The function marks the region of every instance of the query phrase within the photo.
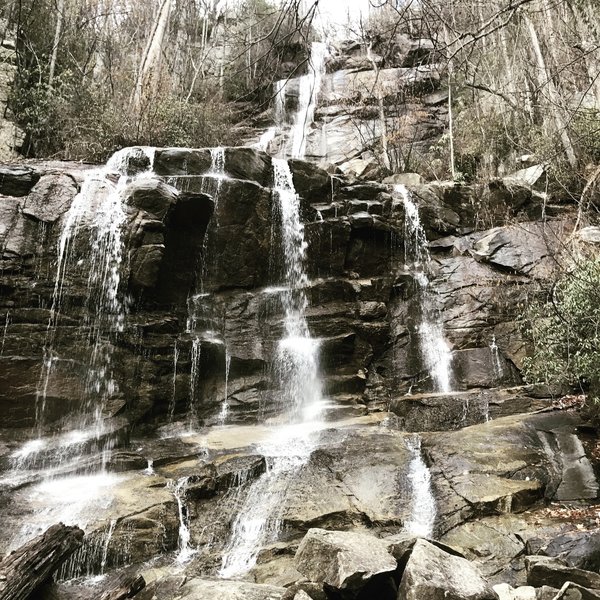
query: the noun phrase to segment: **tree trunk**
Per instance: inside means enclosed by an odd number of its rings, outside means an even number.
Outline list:
[[[157,84],[159,77],[157,71],[159,66],[162,47],[168,23],[171,10],[172,0],[162,0],[161,4],[153,24],[152,31],[141,59],[136,82],[132,99],[132,105],[136,113],[140,115],[144,99],[151,97],[156,90]]]
[[[51,58],[49,67],[48,86],[52,87],[55,74],[58,52],[64,22],[65,0],[58,0],[57,11],[57,16]]]
[[[548,72],[534,24],[527,15],[524,15],[524,20],[529,32],[540,75],[538,79],[541,87],[545,84],[548,90],[549,100],[548,107],[551,112],[565,152],[569,163],[573,169],[577,169],[577,158],[567,128],[567,124],[561,113],[560,100],[559,94],[549,72]]]
[[[40,586],[46,582],[61,565],[82,543],[84,532],[77,527],[68,527],[61,523],[50,527],[47,531],[4,558],[0,563],[0,600],[26,600]]]

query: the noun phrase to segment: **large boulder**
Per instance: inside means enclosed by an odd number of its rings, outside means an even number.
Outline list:
[[[397,567],[396,561],[388,551],[388,545],[384,541],[365,533],[355,532],[328,531],[321,529],[310,529],[299,546],[295,559],[297,570],[310,580],[322,583],[336,590],[351,592],[359,592],[373,577],[393,573]]]
[[[572,582],[587,588],[600,590],[600,574],[590,571],[573,567],[569,567],[564,561],[556,558],[540,556],[531,556],[526,559],[527,573],[527,578],[528,584],[537,587],[544,585],[560,588],[567,582]]]
[[[597,529],[589,531],[572,531],[566,532],[547,538],[536,554],[541,554],[562,559],[569,566],[596,572],[600,572],[600,530]]]
[[[23,208],[23,214],[46,223],[52,223],[60,218],[69,208],[78,190],[75,182],[73,178],[65,174],[50,174],[42,176],[26,198]]]
[[[497,595],[475,566],[467,560],[447,553],[425,540],[417,540],[402,576],[398,597],[399,600],[497,600]]]

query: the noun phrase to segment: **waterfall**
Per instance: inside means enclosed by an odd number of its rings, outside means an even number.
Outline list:
[[[288,80],[280,80],[275,82],[274,87],[274,95],[275,109],[274,111],[275,123],[278,127],[282,127],[284,125],[285,117],[285,88]]]
[[[173,352],[173,370],[171,388],[171,399],[169,405],[169,422],[173,422],[176,404],[177,379],[178,365],[180,351],[178,345],[177,338],[174,343]]]
[[[284,269],[285,281],[287,285],[282,294],[285,336],[278,343],[276,362],[276,372],[283,388],[282,398],[287,412],[293,420],[301,416],[302,411],[312,412],[321,401],[321,386],[318,365],[318,341],[310,336],[305,316],[305,312],[308,302],[304,288],[309,281],[304,270],[304,261],[307,245],[304,238],[304,227],[300,218],[300,200],[294,189],[292,174],[288,162],[282,159],[273,159],[274,177],[274,191],[281,220]]]
[[[309,73],[299,78],[299,89],[298,106],[290,134],[291,138],[291,156],[295,158],[301,158],[305,156],[307,131],[314,120],[314,113],[323,75],[325,71],[325,62],[328,55],[327,44],[320,42],[312,42],[311,52],[309,60]]]
[[[0,356],[2,356],[4,352],[5,343],[10,322],[10,311],[7,311],[6,314],[2,337],[2,342],[0,346]]]
[[[284,313],[283,337],[279,341],[275,358],[275,371],[281,390],[284,416],[288,423],[274,428],[271,437],[257,450],[267,457],[267,471],[250,488],[243,504],[232,523],[232,533],[224,553],[219,576],[225,578],[242,575],[254,567],[260,549],[267,543],[277,538],[282,526],[282,514],[289,485],[310,456],[311,448],[308,438],[312,427],[317,425],[321,413],[322,395],[318,361],[319,342],[311,337],[305,315],[308,302],[304,289],[308,281],[304,268],[304,259],[307,245],[304,238],[304,229],[300,216],[300,203],[294,187],[292,174],[288,162],[282,159],[273,159],[275,208],[281,221],[282,246],[285,286],[274,288],[280,294]]]
[[[420,308],[420,322],[417,330],[421,357],[435,386],[436,391],[447,393],[451,391],[451,378],[452,353],[444,335],[441,316],[437,307],[436,298],[430,287],[431,260],[427,244],[425,232],[421,223],[418,208],[412,200],[409,190],[403,185],[396,185],[395,190],[401,197],[405,212],[405,229],[404,233],[405,253],[405,266],[411,270],[417,285]]]
[[[504,376],[504,369],[502,363],[498,346],[496,342],[495,335],[492,335],[492,340],[489,347],[492,355],[492,360],[494,372],[496,379],[502,379]]]
[[[436,514],[436,506],[431,487],[431,474],[423,459],[421,447],[421,439],[417,434],[407,440],[406,445],[412,455],[408,476],[411,488],[411,516],[404,526],[405,532],[422,537],[432,537]]]
[[[126,148],[114,154],[105,166],[88,172],[78,193],[64,217],[57,250],[57,267],[36,395],[36,427],[39,440],[28,441],[24,447],[13,454],[13,465],[20,469],[58,467],[90,450],[103,450],[105,454],[111,447],[110,433],[102,417],[106,404],[119,390],[113,375],[112,355],[115,336],[124,330],[127,302],[121,291],[121,273],[124,251],[122,227],[126,219],[124,200],[124,188],[134,179],[147,176],[153,162],[153,148]],[[42,440],[49,385],[61,358],[58,353],[56,339],[64,301],[65,286],[77,278],[81,279],[85,294],[80,346],[84,373],[82,379],[80,408],[70,420],[72,430],[58,434],[53,440]],[[85,258],[77,256],[79,246],[85,247]]]
[[[226,346],[225,351],[225,374],[224,397],[223,401],[219,415],[219,423],[224,424],[227,420],[229,409],[228,387],[229,379],[229,375],[231,364],[231,356]]]
[[[188,511],[185,502],[185,498],[186,488],[190,477],[184,477],[175,482],[169,482],[170,489],[172,490],[178,506],[179,524],[179,536],[177,562],[182,564],[188,562],[197,551],[190,544],[191,537],[188,520]]]

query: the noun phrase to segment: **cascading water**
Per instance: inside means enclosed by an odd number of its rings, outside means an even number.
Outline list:
[[[314,116],[317,98],[320,90],[322,77],[325,71],[325,62],[328,55],[327,44],[320,42],[312,42],[311,51],[309,62],[309,73],[299,78],[299,88],[298,107],[290,134],[291,140],[291,156],[295,158],[301,158],[305,156],[307,136],[307,130],[314,121]]]
[[[421,439],[417,434],[406,440],[407,447],[412,455],[408,476],[411,488],[411,516],[404,526],[405,532],[422,537],[432,537],[436,515],[436,505],[431,486],[431,474],[423,459],[421,447]]]
[[[504,369],[502,363],[498,346],[496,342],[495,335],[493,335],[492,340],[489,347],[492,355],[492,361],[494,370],[494,374],[497,379],[500,379],[504,377]]]
[[[186,487],[189,481],[189,477],[184,477],[175,482],[171,482],[169,485],[177,502],[179,519],[179,533],[177,563],[183,564],[189,561],[197,551],[190,545],[191,537],[188,520],[188,512],[185,500]]]
[[[299,198],[295,191],[289,164],[284,159],[273,159],[275,204],[281,223],[285,286],[279,287],[284,314],[284,331],[276,351],[274,370],[281,389],[284,418],[288,423],[274,428],[271,437],[257,450],[267,457],[267,471],[251,487],[241,508],[233,522],[231,538],[225,550],[219,575],[224,578],[236,577],[245,573],[254,566],[261,547],[278,536],[282,525],[282,514],[289,485],[310,456],[311,446],[308,439],[313,427],[318,424],[321,411],[322,395],[318,361],[318,341],[311,337],[305,315],[308,302],[304,289],[308,281],[303,265],[306,248],[303,225],[300,218]]]
[[[295,420],[302,416],[303,410],[313,414],[315,408],[321,401],[321,386],[318,370],[318,341],[310,336],[305,316],[308,303],[304,288],[308,281],[303,264],[307,246],[304,237],[304,227],[300,218],[300,202],[294,188],[292,175],[288,162],[282,159],[273,159],[274,179],[274,190],[277,201],[276,205],[281,221],[285,281],[287,285],[282,294],[285,336],[279,341],[276,360],[276,372],[283,389],[282,398],[287,414]]]
[[[61,465],[72,459],[77,459],[84,451],[101,450],[106,454],[112,443],[103,415],[107,403],[118,391],[113,372],[112,358],[114,337],[124,330],[127,302],[121,291],[121,268],[123,257],[122,227],[125,221],[124,191],[127,184],[135,178],[147,176],[153,162],[153,149],[141,148],[127,148],[116,153],[104,167],[88,172],[79,192],[65,216],[58,244],[58,258],[51,306],[36,397],[36,426],[38,439],[30,441],[13,454],[13,466],[18,469],[48,469],[46,476],[59,474]],[[42,439],[49,386],[60,363],[74,363],[60,356],[57,341],[58,325],[61,318],[65,286],[77,278],[82,279],[86,299],[83,309],[83,327],[79,329],[83,372],[80,403],[77,411],[54,439]],[[134,176],[128,174],[132,158],[134,165],[145,164],[147,169],[139,168]]]
[[[443,328],[439,311],[437,307],[435,294],[431,291],[429,278],[431,269],[431,260],[428,249],[426,236],[420,220],[418,208],[412,200],[409,190],[404,185],[396,185],[394,191],[400,195],[405,211],[405,267],[411,270],[418,287],[420,308],[420,321],[418,328],[419,346],[423,362],[428,371],[437,391],[444,393],[450,392],[452,384],[451,379],[452,352],[444,337]]]

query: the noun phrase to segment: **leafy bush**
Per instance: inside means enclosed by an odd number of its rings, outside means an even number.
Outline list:
[[[532,344],[533,352],[525,361],[525,375],[529,381],[553,384],[579,384],[590,390],[587,408],[591,417],[598,422],[600,414],[600,258],[582,260],[570,271],[563,274],[544,298],[538,299],[531,304],[525,318],[526,333]]]

